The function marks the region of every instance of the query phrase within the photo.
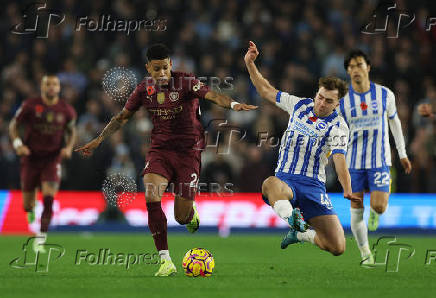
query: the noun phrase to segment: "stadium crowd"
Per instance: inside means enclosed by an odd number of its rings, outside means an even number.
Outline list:
[[[11,0],[0,12],[0,73],[0,189],[19,189],[19,159],[14,153],[8,135],[8,123],[25,98],[39,96],[39,83],[45,72],[58,73],[62,84],[62,98],[74,106],[78,113],[77,125],[78,131],[77,145],[86,143],[98,134],[113,115],[122,109],[122,103],[114,100],[102,90],[102,78],[106,71],[115,66],[122,66],[132,71],[139,82],[146,74],[144,65],[147,46],[156,42],[165,43],[172,51],[173,70],[192,72],[209,84],[240,101],[261,106],[257,111],[241,113],[226,110],[201,100],[202,120],[206,129],[208,145],[202,157],[202,174],[200,182],[225,184],[232,183],[232,191],[259,192],[263,179],[273,174],[277,159],[280,137],[287,124],[288,115],[277,108],[261,100],[249,80],[243,59],[249,40],[255,41],[261,52],[258,63],[261,71],[276,88],[304,97],[312,97],[320,76],[332,74],[347,80],[347,75],[343,67],[343,58],[350,49],[359,48],[368,53],[371,59],[371,80],[389,87],[394,92],[398,111],[406,138],[407,150],[414,167],[411,175],[404,175],[391,137],[392,159],[393,192],[436,192],[434,177],[436,173],[436,132],[434,120],[421,118],[416,111],[417,103],[424,102],[436,103],[435,62],[436,29],[425,31],[425,20],[431,13],[423,1],[397,1],[398,7],[416,14],[416,21],[400,32],[398,38],[387,38],[389,34],[365,34],[361,32],[362,27],[372,21],[376,2],[335,0],[324,1],[240,0],[181,1],[175,0],[148,1],[130,0],[107,1],[103,0],[85,1],[64,0],[47,2],[47,6],[66,15],[65,22],[49,28],[48,39],[11,33],[12,26],[23,22],[23,4]],[[121,172],[138,180],[150,142],[151,123],[145,111],[140,110],[122,131],[118,132],[89,159],[84,159],[77,154],[63,164],[62,189],[99,190],[107,174]],[[142,19],[163,21],[161,30],[138,30],[134,32],[101,32],[82,29],[77,31],[77,18],[82,15],[97,20],[102,13],[118,20]],[[327,191],[341,191],[333,169],[328,168]]]

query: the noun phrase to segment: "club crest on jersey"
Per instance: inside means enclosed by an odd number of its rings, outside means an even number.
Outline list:
[[[377,111],[378,105],[377,104],[377,100],[376,102],[375,100],[371,102],[372,109],[375,111]]]
[[[35,109],[36,117],[41,117],[42,115],[42,111],[43,113],[44,108],[43,106],[38,104],[38,105],[35,106]]]
[[[163,104],[165,100],[165,93],[163,92],[159,92],[157,95],[157,101],[159,104]]]
[[[179,98],[179,93],[177,92],[170,92],[169,95],[169,99],[173,102],[177,101]]]
[[[54,117],[53,112],[49,112],[46,114],[46,118],[47,122],[51,123],[53,121]]]
[[[324,122],[318,122],[316,125],[316,129],[319,130],[325,130],[327,128],[327,124]]]

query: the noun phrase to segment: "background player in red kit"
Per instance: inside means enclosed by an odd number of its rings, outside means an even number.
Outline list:
[[[141,106],[145,106],[152,118],[153,126],[151,148],[147,156],[144,171],[144,180],[146,202],[148,211],[148,224],[161,259],[161,266],[155,276],[168,276],[176,273],[176,269],[169,255],[167,240],[167,219],[161,207],[161,197],[170,182],[175,184],[175,197],[174,214],[178,223],[185,225],[190,232],[195,232],[199,226],[199,218],[194,204],[194,200],[200,172],[201,151],[204,147],[204,131],[200,121],[199,98],[204,98],[210,100],[218,105],[238,111],[256,109],[256,106],[241,104],[224,95],[211,90],[191,74],[171,71],[172,67],[168,48],[162,44],[154,44],[148,50],[146,68],[151,77],[142,81],[133,92],[122,110],[118,115],[114,116],[99,136],[84,146],[75,150],[87,156],[107,137],[124,125]]]
[[[20,175],[24,209],[28,214],[28,220],[31,224],[35,218],[34,210],[37,187],[40,187],[43,195],[43,211],[41,215],[41,223],[40,232],[34,242],[34,250],[44,251],[42,244],[46,241],[48,227],[51,221],[53,200],[58,190],[61,176],[61,167],[60,163],[62,159],[71,157],[75,136],[75,129],[76,113],[73,107],[59,98],[60,88],[60,82],[58,77],[53,75],[47,75],[42,78],[41,85],[41,97],[27,99],[16,113],[9,126],[9,132],[15,151],[21,158],[21,166]],[[23,127],[22,138],[18,135]]]

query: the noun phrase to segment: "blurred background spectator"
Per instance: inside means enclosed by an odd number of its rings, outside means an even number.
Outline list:
[[[262,180],[274,173],[280,137],[287,124],[287,114],[260,99],[248,78],[243,59],[249,39],[255,41],[261,53],[258,62],[261,72],[278,88],[299,96],[312,97],[317,87],[317,80],[320,76],[333,74],[346,79],[343,59],[349,49],[357,47],[367,52],[372,60],[371,77],[373,81],[388,86],[396,95],[396,101],[406,138],[408,152],[415,168],[411,176],[404,175],[394,149],[393,156],[393,188],[400,192],[436,192],[434,180],[436,155],[434,120],[423,119],[416,114],[415,107],[420,102],[435,102],[435,51],[436,27],[426,32],[426,17],[436,15],[430,8],[430,1],[396,1],[397,7],[416,14],[416,21],[401,31],[398,38],[387,38],[386,34],[373,35],[363,34],[360,29],[373,20],[372,13],[377,5],[376,1],[358,1],[330,0],[322,1],[244,0],[176,1],[103,0],[85,1],[61,0],[47,2],[47,7],[63,12],[66,17],[63,23],[50,27],[48,38],[12,34],[10,30],[16,24],[23,22],[25,2],[5,1],[0,14],[0,154],[0,189],[19,189],[19,161],[12,150],[7,131],[9,121],[25,98],[39,95],[39,83],[45,72],[54,72],[59,75],[62,85],[62,97],[76,108],[78,115],[78,131],[77,144],[83,144],[95,136],[122,106],[103,92],[101,82],[104,72],[115,66],[122,66],[132,71],[139,81],[147,74],[144,67],[146,47],[155,42],[163,42],[172,49],[173,69],[193,72],[199,77],[206,77],[206,83],[244,102],[261,105],[257,112],[237,113],[219,108],[205,101],[201,101],[202,119],[207,131],[208,147],[203,157],[201,182],[232,183],[235,191],[260,192]],[[123,130],[115,135],[97,150],[94,156],[86,160],[75,154],[72,159],[64,163],[62,189],[100,189],[106,174],[120,172],[138,179],[149,145],[152,126],[145,111],[139,111]],[[165,31],[105,32],[76,30],[76,21],[79,16],[87,16],[97,21],[102,14],[111,15],[112,19],[163,20]],[[327,185],[329,191],[341,191],[330,167]],[[221,130],[220,148],[210,146],[216,143]],[[266,131],[269,142],[260,142]],[[226,126],[217,126],[227,118]],[[219,85],[211,76],[220,78]],[[232,130],[238,131],[240,135],[230,134]],[[220,154],[226,150],[230,147],[229,154]]]

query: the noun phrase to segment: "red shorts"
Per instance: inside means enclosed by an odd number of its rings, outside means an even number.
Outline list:
[[[49,157],[39,158],[24,156],[21,159],[21,170],[20,168],[21,186],[23,191],[33,191],[36,187],[40,186],[42,182],[55,182],[59,183],[61,179],[61,169],[60,158],[58,155],[54,157]]]
[[[201,151],[177,152],[176,151],[151,149],[148,153],[146,159],[146,164],[142,174],[143,175],[150,173],[158,174],[166,178],[169,184],[169,190],[186,199],[194,200],[197,191],[201,165]]]

